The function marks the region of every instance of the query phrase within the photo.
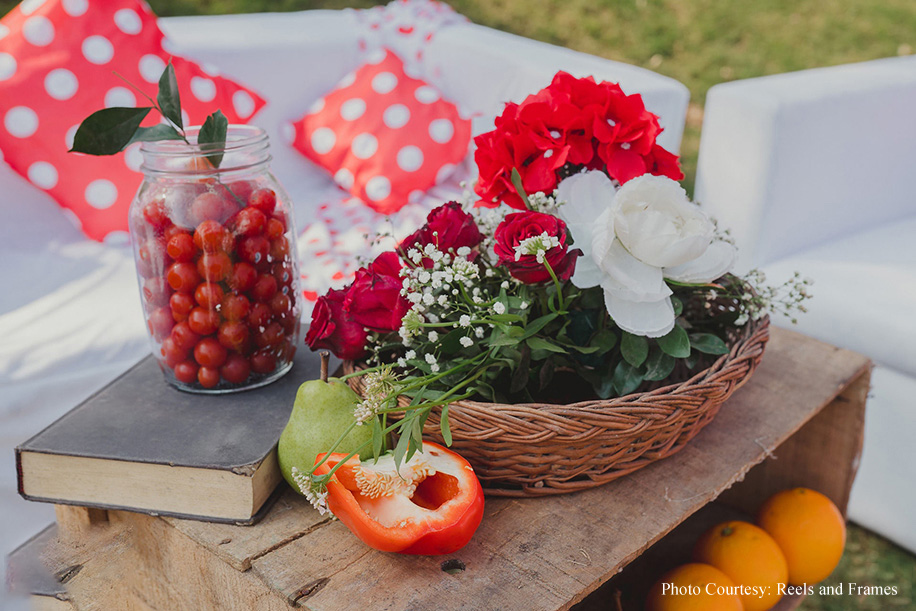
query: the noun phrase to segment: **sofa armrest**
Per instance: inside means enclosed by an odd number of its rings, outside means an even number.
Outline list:
[[[916,57],[882,60],[745,80],[714,86],[708,93],[701,139],[696,190],[697,200],[725,227],[730,228],[741,249],[740,270],[762,265],[815,245],[912,214],[915,198],[910,179],[916,154]]]

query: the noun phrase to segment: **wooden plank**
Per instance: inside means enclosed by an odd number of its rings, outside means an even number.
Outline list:
[[[66,505],[55,505],[55,515],[58,528],[56,535],[64,539],[78,540],[88,535],[92,529],[108,525],[108,515],[107,511],[100,509]]]

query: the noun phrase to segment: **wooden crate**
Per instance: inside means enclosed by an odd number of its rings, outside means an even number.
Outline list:
[[[714,421],[678,454],[600,488],[563,496],[533,499],[488,499],[482,527],[466,548],[448,557],[415,557],[375,552],[356,540],[341,523],[322,517],[293,493],[284,494],[259,525],[248,527],[205,523],[116,511],[91,515],[72,508],[60,510],[58,538],[43,552],[46,565],[67,578],[65,595],[78,609],[288,609],[294,607],[323,611],[359,609],[490,609],[513,610],[613,609],[615,601],[638,601],[646,585],[667,567],[647,561],[660,556],[673,563],[692,533],[728,511],[753,512],[764,497],[787,486],[804,485],[823,491],[845,510],[860,451],[870,364],[863,356],[774,328],[769,348],[754,378],[728,401]],[[442,569],[443,560],[460,560],[465,569],[453,574]],[[797,599],[782,602],[784,609],[797,605]]]

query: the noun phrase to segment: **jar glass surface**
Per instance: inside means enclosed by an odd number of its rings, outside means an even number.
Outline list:
[[[268,137],[261,129],[250,126],[230,126],[225,146],[195,145],[199,128],[187,129],[188,142],[177,140],[142,143],[144,180],[130,208],[129,223],[143,307],[153,353],[168,381],[183,391],[205,393],[225,393],[257,387],[278,379],[291,368],[299,336],[301,304],[292,207],[287,194],[269,170],[270,158]]]

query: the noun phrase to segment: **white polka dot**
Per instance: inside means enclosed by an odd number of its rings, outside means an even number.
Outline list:
[[[110,181],[105,179],[98,179],[93,181],[86,187],[84,195],[86,200],[89,205],[97,209],[106,209],[113,205],[117,199],[118,194],[116,186]]]
[[[220,75],[220,71],[214,64],[208,63],[204,63],[199,65],[203,72],[212,77],[216,77]]]
[[[61,210],[66,218],[78,229],[82,229],[82,223],[78,216],[70,209],[62,208]]]
[[[97,65],[102,65],[108,63],[113,57],[114,53],[114,49],[110,41],[104,37],[99,35],[94,35],[86,38],[82,44],[82,52],[85,58],[90,62]]]
[[[45,89],[49,96],[57,100],[66,100],[74,96],[78,88],[78,81],[75,75],[69,70],[62,68],[51,70],[46,76],[44,82]]]
[[[281,135],[283,139],[287,144],[291,144],[294,142],[296,134],[296,128],[292,123],[286,122],[281,127]]]
[[[4,81],[10,78],[15,74],[17,67],[17,63],[15,57],[8,53],[0,53],[0,82]]]
[[[386,57],[386,53],[382,50],[376,50],[371,53],[367,59],[367,63],[374,65],[381,63]]]
[[[414,94],[416,99],[421,103],[428,104],[435,102],[440,99],[440,95],[438,91],[432,87],[424,85],[416,89]]]
[[[315,114],[320,112],[324,109],[325,105],[325,98],[323,97],[314,101],[312,105],[309,107],[308,112],[310,114]]]
[[[320,127],[312,133],[310,140],[312,148],[319,154],[325,154],[331,151],[334,147],[336,143],[336,135],[329,127]]]
[[[383,72],[376,75],[372,80],[371,85],[374,91],[380,94],[386,94],[392,91],[397,85],[397,78],[392,72]]]
[[[385,176],[376,176],[368,181],[365,188],[367,197],[373,201],[379,201],[384,199],[390,195],[391,189],[390,181]]]
[[[47,46],[53,41],[55,34],[54,25],[48,18],[40,15],[36,15],[28,18],[25,22],[22,28],[23,37],[31,44],[37,46]]]
[[[106,235],[103,239],[103,243],[113,246],[125,246],[129,244],[130,240],[128,232],[121,230],[113,230]]]
[[[383,114],[383,121],[388,128],[395,129],[400,128],[407,124],[410,118],[410,111],[404,104],[393,104],[386,109]]]
[[[72,148],[74,139],[80,125],[77,124],[68,129],[65,135],[66,146],[68,150]]]
[[[190,83],[190,88],[194,96],[199,100],[203,102],[210,102],[216,97],[216,85],[212,80],[196,76],[191,78]]]
[[[360,159],[367,159],[373,156],[376,152],[378,148],[378,140],[372,134],[366,133],[361,133],[354,138],[351,147],[352,152],[354,156]]]
[[[437,173],[436,178],[436,184],[442,183],[450,177],[454,173],[457,168],[454,164],[444,164]]]
[[[143,26],[142,20],[134,10],[126,8],[115,12],[114,17],[115,24],[120,30],[126,34],[133,35],[139,34],[142,30]]]
[[[162,48],[168,53],[174,55],[177,51],[175,46],[171,39],[167,38],[162,38],[161,41]]]
[[[402,148],[397,155],[397,163],[400,168],[406,172],[413,172],[417,170],[422,166],[424,158],[422,151],[415,145],[409,145]]]
[[[354,175],[347,168],[340,168],[334,175],[335,182],[343,188],[347,190],[352,188],[355,180]]]
[[[83,15],[88,9],[88,0],[62,0],[63,9],[70,17],[77,17]]]
[[[408,203],[416,203],[420,202],[425,195],[424,191],[420,190],[414,190],[409,193],[408,198]]]
[[[186,110],[182,109],[181,112],[182,121],[182,125],[187,126],[191,125],[190,124],[190,118]]]
[[[139,59],[138,68],[141,76],[147,83],[157,83],[166,67],[165,61],[157,55],[147,54]]]
[[[8,35],[10,31],[8,27],[2,24],[0,24],[0,41]]]
[[[125,151],[125,165],[130,169],[134,171],[139,171],[143,161],[143,156],[140,150],[140,143],[135,143],[127,148]]]
[[[245,119],[251,116],[255,109],[255,100],[247,91],[239,89],[233,94],[232,99],[233,107],[236,113],[240,118]]]
[[[451,121],[443,118],[434,120],[430,123],[429,132],[431,139],[438,143],[446,143],[450,141],[454,135],[454,127]]]
[[[106,108],[117,107],[135,107],[136,103],[136,96],[132,91],[124,87],[112,87],[105,95],[104,102]]]
[[[17,106],[10,109],[6,114],[4,118],[4,125],[7,131],[13,136],[19,138],[26,138],[31,136],[37,131],[39,124],[39,119],[35,111],[30,108],[23,106]]]
[[[356,71],[351,71],[342,78],[338,83],[337,88],[345,88],[350,86],[355,83],[356,77]]]
[[[19,6],[21,12],[25,15],[29,15],[35,11],[39,8],[44,4],[46,0],[24,0]]]
[[[44,189],[50,189],[56,186],[58,182],[58,172],[54,166],[47,162],[39,161],[30,165],[27,171],[28,179],[35,185]]]
[[[348,100],[341,105],[340,114],[343,119],[350,121],[357,119],[365,113],[366,109],[366,105],[365,101],[359,98],[355,98]]]

